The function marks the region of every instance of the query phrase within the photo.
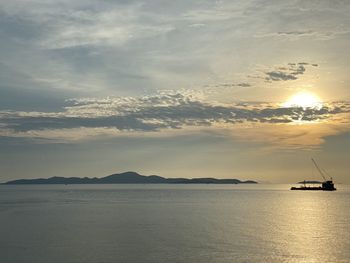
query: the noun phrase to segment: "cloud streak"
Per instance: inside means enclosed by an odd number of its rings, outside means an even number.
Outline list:
[[[279,67],[275,70],[265,72],[266,75],[265,79],[268,81],[280,81],[297,80],[299,75],[303,75],[305,73],[307,65],[308,66],[316,67],[319,65],[317,64],[312,64],[305,62],[300,62],[298,63],[288,63],[288,67]]]
[[[156,133],[161,134],[163,130],[170,131],[185,130],[189,128],[218,130],[223,129],[234,129],[243,125],[268,125],[272,126],[299,123],[307,124],[321,122],[350,112],[350,103],[341,102],[324,105],[321,109],[285,108],[273,103],[255,103],[219,104],[202,100],[191,95],[186,95],[178,93],[139,97],[111,97],[103,99],[88,98],[84,99],[74,99],[67,101],[67,105],[63,111],[57,112],[39,112],[5,111],[0,112],[0,136],[15,137],[67,138],[69,140],[95,136],[119,136],[123,134],[142,133]],[[77,130],[82,130],[77,137]]]

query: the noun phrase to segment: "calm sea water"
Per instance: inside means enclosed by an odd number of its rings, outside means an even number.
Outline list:
[[[325,192],[289,191],[289,185],[71,185],[65,186],[44,185],[40,186],[0,186],[0,263],[38,263],[42,262],[59,263],[81,262],[85,263],[114,262],[241,262],[350,262],[350,187],[337,185],[339,190],[335,192]]]

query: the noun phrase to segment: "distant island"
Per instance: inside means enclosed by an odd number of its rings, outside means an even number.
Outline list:
[[[243,184],[257,184],[257,182],[250,180],[245,181],[241,181],[237,179],[227,179],[205,178],[195,178],[191,179],[185,178],[166,178],[159,176],[154,175],[148,176],[141,175],[135,172],[125,172],[118,174],[113,174],[105,177],[99,178],[90,178],[86,177],[82,178],[76,177],[72,177],[68,178],[64,177],[53,177],[45,179],[44,178],[34,179],[22,179],[9,181],[3,184],[8,185],[14,185],[37,184]]]

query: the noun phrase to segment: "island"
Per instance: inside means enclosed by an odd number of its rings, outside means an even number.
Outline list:
[[[16,185],[39,184],[256,184],[257,182],[251,180],[243,181],[236,179],[228,179],[206,178],[194,178],[190,179],[186,178],[165,178],[160,176],[154,175],[147,176],[141,175],[135,172],[123,172],[125,173],[113,174],[105,177],[99,178],[95,177],[93,178],[83,177],[85,178],[73,177],[57,177],[33,179],[21,179],[9,181],[2,184],[9,185]]]

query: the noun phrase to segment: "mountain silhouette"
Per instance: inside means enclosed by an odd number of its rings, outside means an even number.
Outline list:
[[[11,185],[16,184],[16,185],[31,184],[236,184],[245,183],[256,184],[257,182],[251,180],[245,181],[241,181],[237,179],[227,179],[205,178],[195,178],[191,179],[185,178],[166,178],[159,176],[154,175],[146,176],[138,174],[139,173],[129,171],[124,173],[114,174],[105,177],[99,178],[95,177],[93,178],[83,177],[85,178],[73,177],[53,177],[45,179],[44,178],[34,179],[22,179],[9,181],[3,184]]]

